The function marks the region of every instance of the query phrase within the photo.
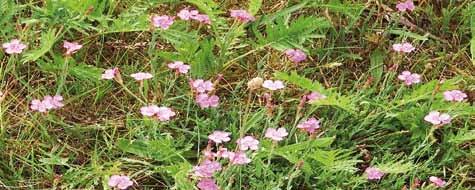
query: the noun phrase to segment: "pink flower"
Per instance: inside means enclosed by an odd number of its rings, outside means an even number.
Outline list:
[[[321,100],[326,98],[326,96],[317,92],[313,92],[307,95],[306,96],[307,102],[311,102]]]
[[[101,75],[101,79],[108,80],[109,80],[113,79],[118,71],[118,68],[112,68],[114,69],[109,69],[105,70],[103,74]]]
[[[186,74],[190,68],[190,66],[180,61],[176,61],[172,63],[170,63],[168,64],[168,68],[169,68],[183,74]]]
[[[380,169],[373,167],[370,167],[366,168],[365,172],[367,175],[368,180],[378,180],[382,178],[384,174]]]
[[[214,173],[221,170],[221,165],[220,163],[215,161],[205,160],[204,162],[199,165],[194,167],[193,170],[195,176],[200,177],[208,178],[213,176]]]
[[[254,138],[255,137],[249,136],[245,136],[245,137],[238,139],[237,142],[238,146],[241,151],[245,151],[249,149],[250,150],[258,150],[259,141]]]
[[[262,85],[263,87],[273,91],[285,88],[285,87],[282,81],[278,80],[274,81],[270,80],[265,80],[263,84]]]
[[[193,19],[202,23],[207,24],[211,24],[211,21],[208,15],[202,14],[197,14],[197,15],[190,17]]]
[[[136,73],[129,75],[132,77],[137,81],[141,81],[143,80],[150,79],[154,76],[152,74],[144,72],[138,72],[140,73]]]
[[[208,178],[204,178],[202,179],[198,182],[197,187],[201,190],[219,190],[219,188],[216,184],[215,180],[213,179]]]
[[[218,150],[214,155],[214,156],[219,157],[228,158],[229,156],[229,152],[227,148],[224,148],[222,147],[218,149]]]
[[[397,9],[401,12],[405,12],[406,10],[413,11],[415,8],[415,6],[412,0],[406,0],[408,1],[398,3],[396,6]]]
[[[239,152],[232,153],[234,152],[228,152],[228,155],[227,155],[230,160],[231,164],[238,165],[243,165],[247,164],[251,162],[251,159],[248,158],[246,154],[246,153],[239,151]]]
[[[73,54],[83,47],[83,46],[79,44],[76,42],[69,42],[65,40],[64,42],[63,40],[63,46],[66,50],[66,55],[71,55]]]
[[[215,131],[207,137],[209,138],[209,139],[213,141],[217,144],[230,141],[230,136],[229,138],[230,133],[221,131]]]
[[[155,116],[161,121],[166,121],[171,120],[169,119],[177,114],[171,109],[167,107],[159,107],[155,105],[151,105],[149,106],[145,106],[140,109],[142,115],[150,117]]]
[[[430,176],[429,179],[435,186],[440,187],[444,187],[446,184],[446,182],[442,179],[434,176]]]
[[[219,97],[215,95],[209,96],[208,94],[202,93],[198,95],[197,94],[196,101],[198,104],[202,109],[212,107],[217,107],[219,104]]]
[[[152,18],[152,22],[153,26],[158,27],[165,30],[169,28],[174,22],[174,18],[166,15],[162,16],[153,16]]]
[[[152,116],[156,115],[158,113],[159,107],[155,105],[151,105],[149,106],[145,106],[140,109],[142,114],[142,115],[151,117]]]
[[[43,101],[42,101],[44,105],[45,105],[47,109],[58,109],[64,106],[63,102],[62,104],[63,98],[63,97],[59,95],[57,95],[53,97],[49,96],[45,96]]]
[[[412,85],[413,84],[420,83],[421,81],[421,77],[420,75],[415,73],[411,73],[410,71],[403,71],[398,77],[398,79],[404,81],[404,83],[408,86]]]
[[[246,23],[250,21],[254,21],[255,19],[252,15],[245,10],[230,10],[230,16],[244,23]]]
[[[31,101],[31,105],[30,108],[34,111],[42,112],[42,113],[47,111],[46,105],[41,101],[37,99],[35,99]]]
[[[275,141],[279,141],[284,140],[282,139],[288,135],[288,134],[285,128],[279,128],[277,129],[273,128],[269,128],[266,130],[265,137],[266,137],[271,139]]]
[[[46,96],[42,99],[44,100],[37,100],[39,99],[32,100],[30,108],[35,111],[41,112],[45,112],[52,109],[58,109],[64,106],[63,102],[62,104],[63,98],[63,97],[59,95],[57,95],[53,97],[51,96]]]
[[[424,120],[433,124],[433,125],[437,125],[442,124],[442,125],[450,123],[451,119],[450,115],[449,115],[445,113],[441,113],[437,111],[431,111],[429,114],[424,117]]]
[[[14,39],[9,42],[2,44],[2,46],[7,54],[18,54],[22,52],[27,46],[25,44],[21,43],[21,41],[17,39]]]
[[[200,93],[204,93],[208,91],[212,91],[214,89],[213,84],[211,81],[205,81],[201,79],[197,79],[197,80],[192,81],[192,86],[196,91]]]
[[[114,175],[110,177],[108,181],[108,185],[112,188],[117,187],[115,188],[122,189],[126,189],[131,186],[133,185],[133,183],[128,176],[120,175]]]
[[[169,119],[177,114],[171,109],[167,107],[159,107],[157,112],[157,116],[160,121],[166,121],[171,120]]]
[[[297,125],[297,128],[302,129],[308,132],[309,133],[313,133],[318,129],[320,128],[320,121],[315,118],[311,117],[313,118],[307,119],[309,120],[304,121]]]
[[[460,102],[467,98],[467,94],[459,90],[452,90],[450,91],[446,91],[443,93],[444,97],[445,100],[449,101],[453,101]]]
[[[184,20],[188,20],[194,16],[198,15],[198,11],[196,10],[191,10],[191,11],[187,9],[182,9],[177,15],[180,19]]]
[[[302,50],[296,49],[289,49],[285,51],[285,53],[290,60],[295,63],[299,63],[306,60],[306,55]]]
[[[395,52],[400,52],[409,53],[415,50],[415,49],[412,44],[405,42],[403,43],[397,44],[393,44],[393,50],[397,51]]]

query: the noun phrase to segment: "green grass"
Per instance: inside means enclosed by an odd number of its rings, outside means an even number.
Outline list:
[[[468,0],[416,1],[416,11],[403,13],[396,12],[396,1],[376,0],[305,0],[301,1],[253,0],[43,0],[2,0],[0,4],[0,43],[16,38],[29,45],[25,52],[11,56],[0,50],[0,91],[4,94],[0,99],[0,189],[106,189],[109,176],[124,173],[134,179],[134,186],[128,189],[194,189],[197,181],[190,171],[203,160],[202,151],[206,149],[209,134],[218,129],[232,133],[227,149],[234,150],[236,140],[245,135],[252,135],[260,140],[260,150],[249,154],[252,162],[244,166],[229,165],[222,160],[223,170],[214,175],[222,190],[241,189],[417,189],[436,189],[428,180],[429,176],[438,176],[448,182],[446,189],[475,189],[475,108],[473,104],[475,89],[475,4]],[[188,80],[200,78],[215,80],[220,73],[223,77],[216,86],[216,94],[221,98],[218,108],[202,109],[196,104]],[[151,15],[173,15],[186,6],[196,8],[213,19],[210,26],[177,19],[168,30],[154,29],[149,22]],[[266,89],[247,90],[247,82],[257,76],[268,79],[285,81],[286,89],[272,93],[274,107],[270,111],[263,98]],[[43,114],[29,109],[31,100],[58,93],[64,97],[65,107]],[[149,104],[171,107],[178,114],[170,122],[162,122],[142,116],[139,108]],[[453,118],[450,124],[437,128],[422,119],[433,109],[450,114]],[[313,138],[297,129],[296,124],[310,117],[320,118],[323,126]],[[256,16],[256,21],[244,25],[229,18],[228,9],[247,9]],[[276,145],[264,137],[265,129],[285,126],[290,135]],[[310,58],[296,66],[286,58],[283,51],[290,48],[303,49]],[[442,92],[455,89],[462,90],[470,96],[463,103],[444,102]],[[421,74],[422,83],[406,87],[396,77],[405,70]],[[180,60],[192,66],[188,75],[176,75],[165,66],[173,60]],[[100,79],[101,72],[112,67],[119,67],[124,84]],[[312,91],[317,91],[328,96],[324,100],[299,107],[300,97]],[[64,57],[63,40],[79,42],[85,46],[71,57]],[[385,175],[380,181],[368,181],[363,172],[370,165],[385,171]],[[403,41],[411,42],[417,49],[410,54],[397,54],[390,47]],[[129,76],[132,72],[151,72],[155,76],[141,86]]]

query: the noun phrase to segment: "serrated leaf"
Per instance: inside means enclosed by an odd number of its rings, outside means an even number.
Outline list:
[[[56,32],[56,30],[55,29],[51,29],[46,32],[42,34],[40,42],[41,42],[40,47],[36,48],[37,47],[29,47],[31,50],[25,53],[25,54],[22,60],[23,63],[35,61],[41,57],[49,51],[50,51],[53,46],[58,38],[60,34],[60,32]]]
[[[307,78],[301,76],[296,73],[298,72],[292,71],[290,75],[286,73],[282,72],[277,72],[274,74],[277,79],[286,81],[290,83],[298,86],[307,90],[311,91],[315,91],[323,93],[328,91],[320,84],[321,83],[315,82]]]

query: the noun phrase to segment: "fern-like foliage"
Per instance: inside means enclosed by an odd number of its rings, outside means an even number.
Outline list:
[[[42,34],[40,47],[36,48],[37,47],[29,47],[32,49],[26,53],[25,54],[22,60],[23,63],[35,61],[37,60],[49,51],[50,51],[53,46],[59,37],[59,36],[61,32],[57,32],[55,29],[51,29],[46,32]]]
[[[316,32],[320,29],[328,28],[332,25],[324,18],[308,16],[301,16],[288,25],[286,17],[282,16],[277,18],[276,18],[274,22],[270,22],[266,24],[265,29],[266,34],[256,34],[258,41],[260,45],[266,45],[268,44],[272,47],[278,50],[283,50],[295,47],[300,47],[302,50],[302,44],[308,40],[315,38],[324,38],[323,33]]]
[[[332,106],[337,107],[349,112],[354,112],[358,109],[355,104],[356,100],[349,96],[343,95],[331,89],[327,89],[321,84],[299,75],[295,72],[292,72],[290,75],[282,72],[278,72],[274,74],[278,79],[286,81],[292,84],[300,87],[309,91],[316,91],[325,95],[327,98],[313,102],[312,104],[316,106]]]

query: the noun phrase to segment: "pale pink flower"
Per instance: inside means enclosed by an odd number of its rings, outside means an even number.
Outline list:
[[[412,0],[406,0],[408,1],[398,3],[396,6],[397,9],[401,12],[405,12],[406,10],[411,11],[413,11],[415,8],[415,6]]]
[[[66,55],[71,55],[73,54],[83,47],[83,46],[76,42],[69,42],[65,40],[64,42],[63,40],[63,46],[66,50]]]
[[[254,21],[255,19],[250,13],[245,10],[230,10],[230,16],[244,23],[251,22],[249,21]]]
[[[152,18],[152,22],[153,26],[166,30],[167,29],[174,23],[174,18],[166,15],[162,16],[153,16]]]
[[[190,68],[190,66],[180,61],[176,61],[172,63],[170,63],[167,65],[169,69],[175,70],[179,73],[186,74]]]
[[[209,96],[209,95],[205,93],[202,93],[198,95],[197,94],[196,101],[201,108],[204,109],[204,108],[217,107],[219,104],[219,97],[215,95]]]
[[[393,44],[393,46],[392,46],[394,51],[399,52],[409,53],[415,50],[415,49],[412,44],[411,44],[407,42],[403,42],[405,43]]]
[[[126,189],[131,186],[133,185],[133,183],[128,176],[120,175],[114,175],[110,177],[108,181],[108,185],[112,188],[117,188],[122,190]]]
[[[213,141],[217,144],[230,141],[230,133],[222,131],[215,131],[207,137],[209,138],[209,139]]]
[[[445,100],[449,101],[453,101],[460,102],[464,100],[464,99],[468,97],[465,93],[459,90],[452,90],[450,91],[446,91],[443,93],[444,97]]]
[[[431,111],[429,114],[424,117],[424,120],[433,124],[434,125],[438,125],[442,124],[442,125],[450,123],[451,119],[450,115],[449,115],[445,113],[441,113],[437,111]]]
[[[207,178],[203,178],[198,182],[197,187],[201,190],[219,190],[219,188],[214,179]]]
[[[265,80],[262,85],[263,87],[273,91],[285,88],[285,87],[282,81],[278,80],[274,81],[270,80]]]
[[[148,79],[150,79],[154,76],[152,74],[144,72],[138,72],[140,73],[136,73],[129,75],[135,79],[135,80],[140,81]]]
[[[269,128],[266,130],[265,137],[269,138],[275,141],[279,141],[284,140],[282,139],[288,135],[286,129],[281,127],[281,128],[276,129],[274,128]]]
[[[62,104],[63,98],[63,97],[59,95],[55,95],[54,97],[49,96],[45,96],[42,102],[46,107],[48,109],[58,109],[64,106],[63,102]]]
[[[112,68],[114,69],[109,69],[105,70],[103,74],[101,75],[101,79],[108,80],[110,80],[114,78],[118,71],[118,68]]]
[[[157,112],[157,116],[160,121],[166,121],[171,120],[169,119],[177,114],[170,108],[166,107],[165,107],[159,107]]]
[[[210,80],[205,81],[201,79],[197,79],[197,80],[192,81],[192,86],[195,90],[196,91],[200,93],[204,93],[208,91],[212,91],[214,89],[213,84]]]
[[[188,20],[194,16],[198,15],[198,11],[196,10],[182,9],[177,15],[180,19],[184,20]]]
[[[231,164],[238,165],[243,165],[247,164],[251,162],[251,159],[247,157],[246,153],[244,152],[239,151],[239,152],[232,153],[234,152],[228,152],[228,157],[230,160]]]
[[[207,24],[211,24],[211,21],[208,15],[202,14],[197,14],[197,15],[190,17],[193,19],[202,23]]]
[[[240,150],[245,151],[249,149],[250,150],[258,150],[259,143],[260,142],[253,137],[251,136],[245,136],[245,137],[238,139],[237,142],[238,146]]]
[[[302,50],[298,49],[287,49],[285,52],[285,53],[290,60],[295,63],[299,63],[306,60],[307,56],[306,55]]]
[[[160,121],[166,121],[171,120],[169,119],[177,114],[171,109],[167,107],[159,107],[155,105],[151,105],[149,106],[145,106],[140,109],[142,115],[150,117],[156,116]]]
[[[430,176],[429,179],[435,186],[440,187],[444,187],[446,185],[446,181],[445,181],[442,179],[434,176]]]
[[[200,177],[208,178],[213,176],[214,173],[221,170],[221,164],[218,162],[209,160],[205,160],[204,162],[197,166],[194,166],[193,171],[195,176]]]
[[[34,111],[42,112],[46,112],[47,110],[46,106],[41,100],[35,99],[31,101],[31,105],[30,108]]]
[[[21,42],[21,41],[17,39],[14,39],[9,42],[1,44],[7,54],[18,54],[22,52],[27,46]]]
[[[307,102],[312,102],[320,100],[327,98],[326,96],[317,92],[311,92],[310,94],[306,95]]]
[[[318,129],[320,128],[320,121],[315,118],[311,117],[313,118],[307,119],[309,120],[304,121],[297,125],[297,128],[302,129],[308,132],[309,133],[313,133]]]
[[[378,180],[382,178],[384,174],[380,169],[373,167],[370,167],[366,168],[365,172],[367,175],[368,180]]]
[[[224,148],[222,147],[218,149],[218,150],[214,155],[214,156],[219,157],[228,158],[229,156],[229,152],[227,148]]]
[[[151,117],[152,116],[156,115],[158,113],[159,109],[159,107],[155,105],[151,105],[149,106],[145,106],[140,109],[140,110],[142,114],[142,115]]]
[[[421,81],[421,77],[420,75],[415,73],[411,73],[410,71],[403,71],[398,77],[398,79],[404,81],[404,83],[408,86],[412,85],[413,84],[420,83]]]

